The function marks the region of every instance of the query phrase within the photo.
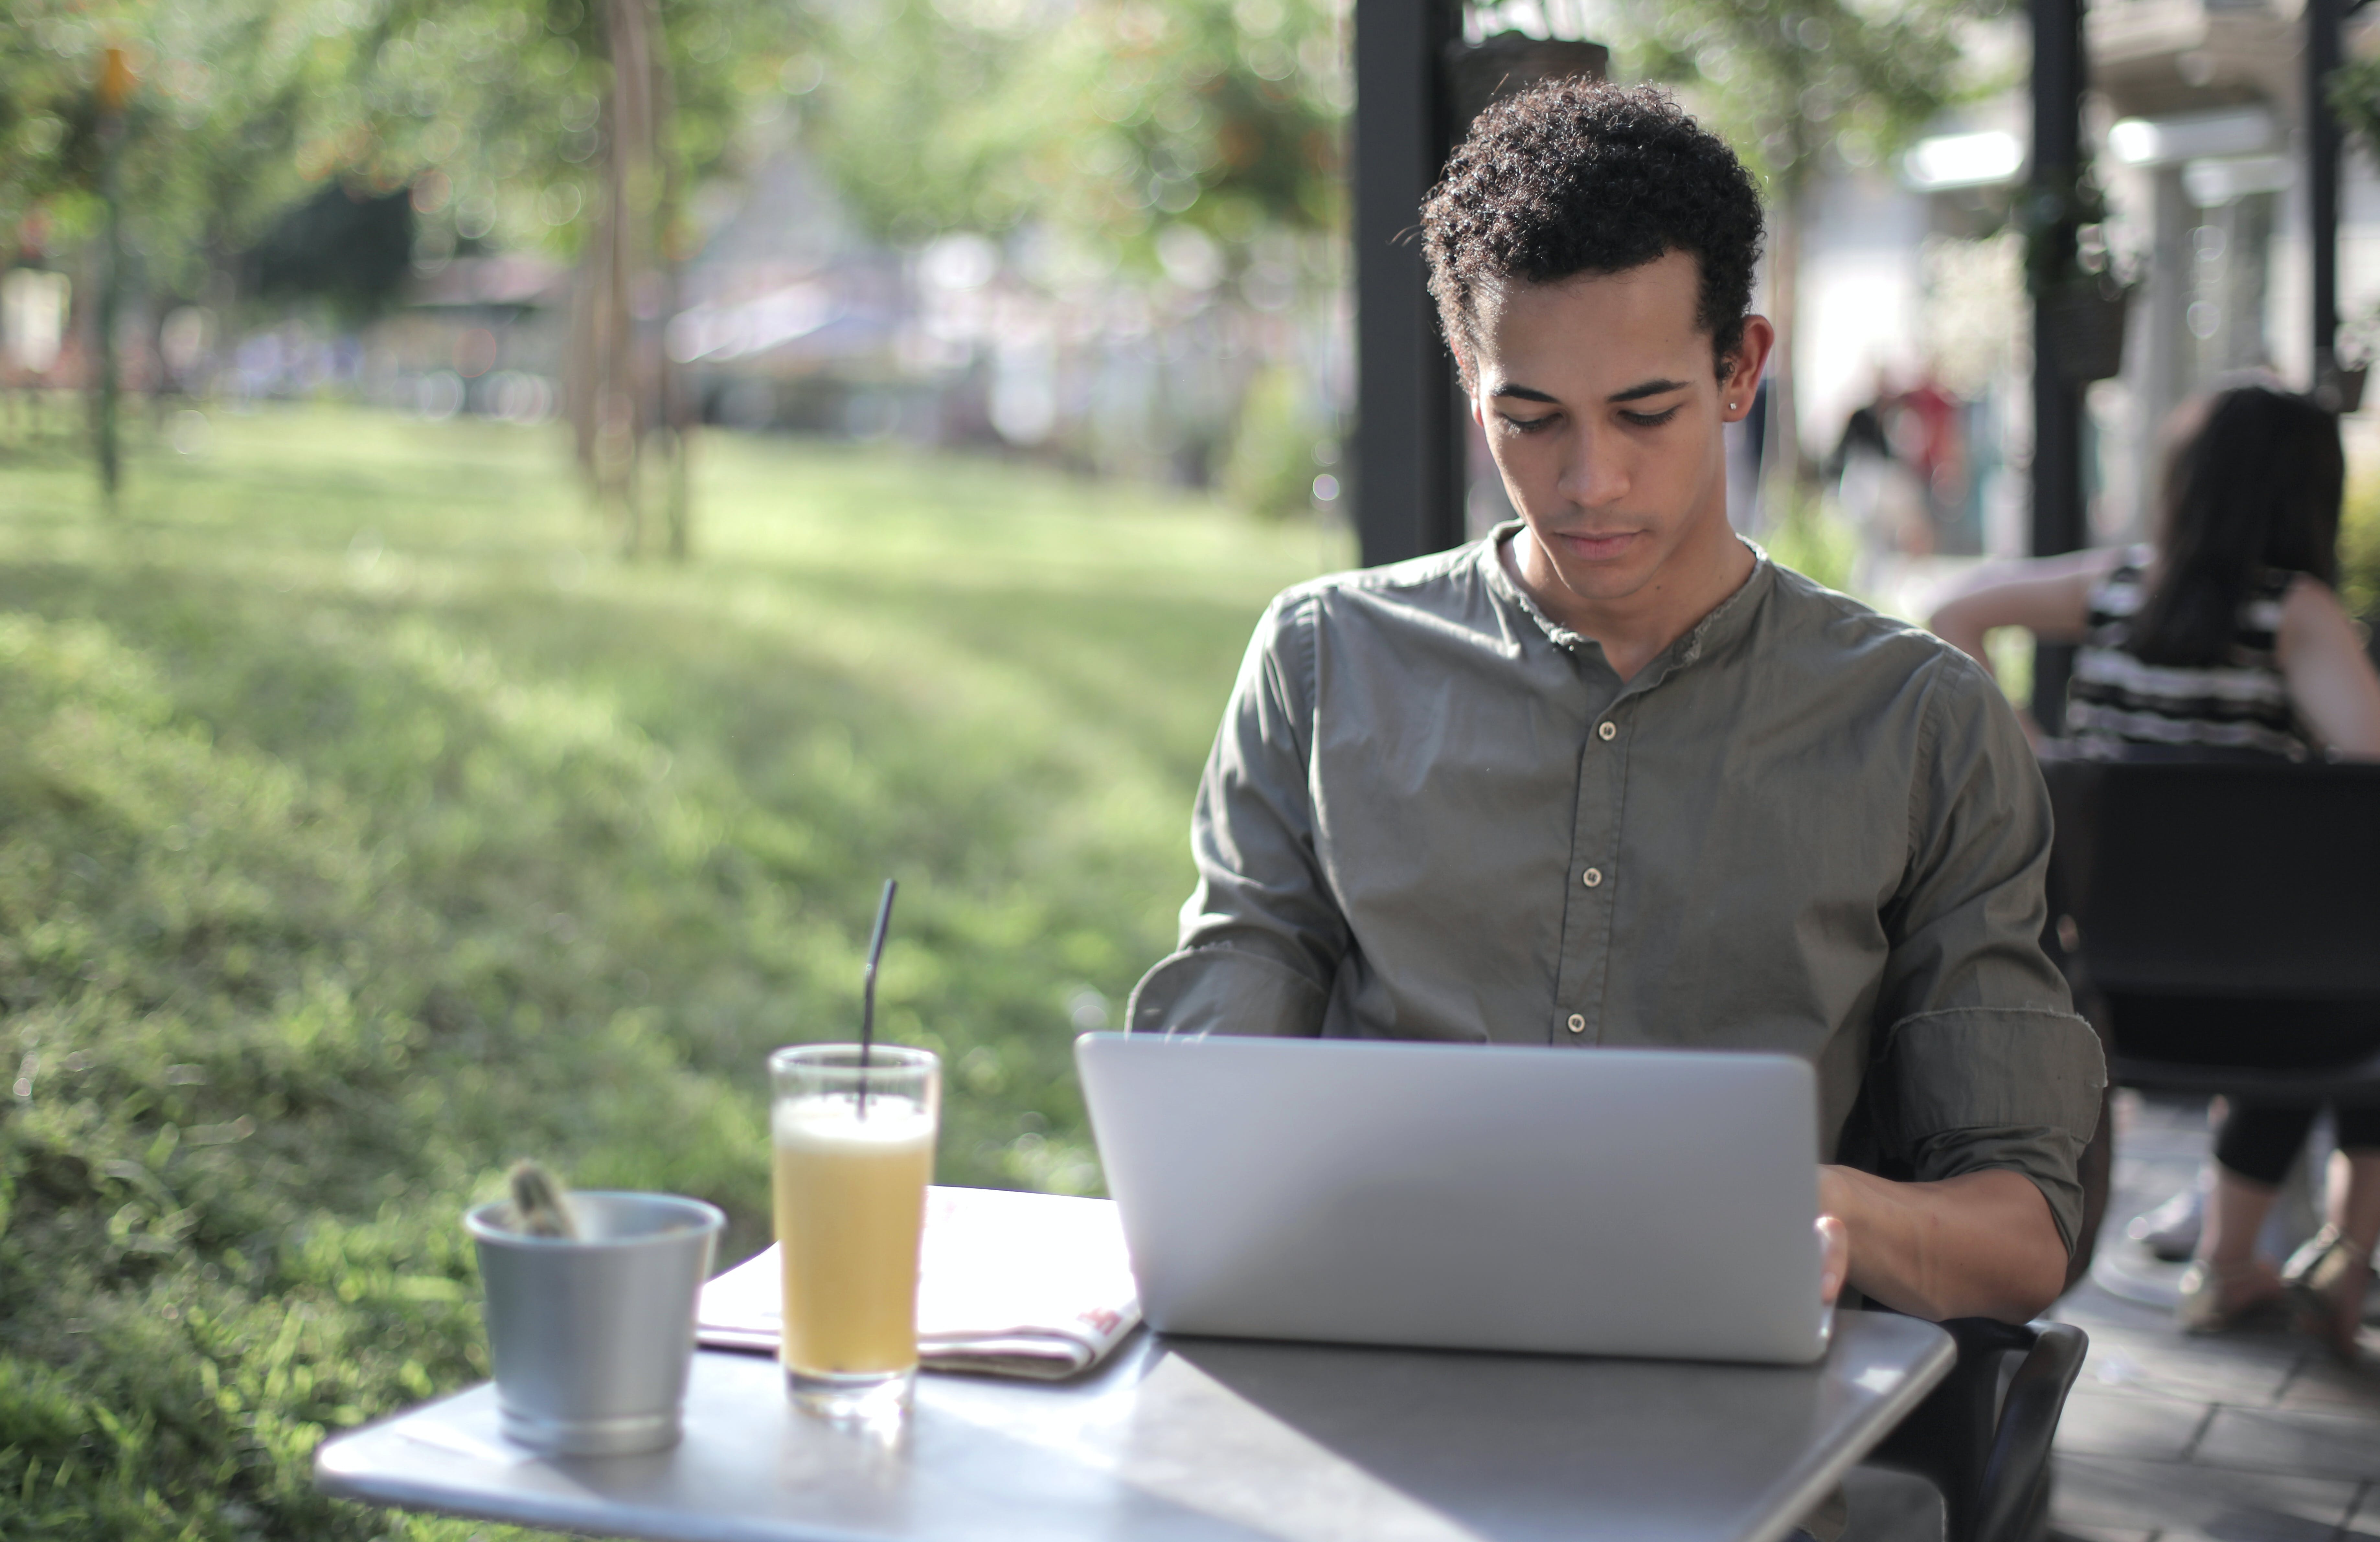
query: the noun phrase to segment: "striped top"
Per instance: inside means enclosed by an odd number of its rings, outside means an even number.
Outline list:
[[[2254,576],[2240,608],[2228,659],[2217,666],[2166,666],[2144,663],[2130,651],[2131,620],[2146,598],[2144,566],[2152,549],[2138,547],[2090,591],[2087,642],[2078,650],[2069,691],[2068,731],[2084,748],[2107,753],[2123,743],[2254,750],[2301,760],[2313,751],[2313,742],[2296,718],[2276,655],[2283,597],[2297,574],[2267,569]]]

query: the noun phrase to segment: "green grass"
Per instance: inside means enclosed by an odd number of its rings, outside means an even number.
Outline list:
[[[713,437],[702,443],[700,555],[684,567],[613,561],[576,497],[552,432],[316,410],[217,418],[203,457],[142,449],[121,516],[94,514],[86,472],[58,447],[0,447],[0,1537],[467,1537],[492,1528],[402,1518],[315,1497],[308,1463],[322,1434],[485,1375],[473,1265],[457,1217],[516,1155],[548,1157],[576,1184],[692,1192],[729,1210],[731,1259],[766,1240],[761,1059],[771,1046],[854,1033],[862,951],[882,879],[903,880],[880,993],[880,1029],[947,1057],[943,1181],[1083,1191],[1098,1184],[1066,1050],[1076,1027],[1113,1020],[1136,974],[1167,948],[1188,881],[1187,803],[1250,625],[1269,593],[1350,555],[1308,527],[1262,527],[1205,504],[985,461]]]
[[[2366,625],[2380,619],[2380,476],[2366,474],[2350,479],[2343,511],[2339,545],[2341,564],[2340,594],[2350,613],[2362,618]]]

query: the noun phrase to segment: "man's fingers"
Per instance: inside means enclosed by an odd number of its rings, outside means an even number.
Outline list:
[[[1848,1273],[1850,1241],[1847,1228],[1840,1219],[1832,1215],[1820,1215],[1815,1223],[1821,1245],[1820,1291],[1823,1304],[1833,1305],[1838,1298]]]

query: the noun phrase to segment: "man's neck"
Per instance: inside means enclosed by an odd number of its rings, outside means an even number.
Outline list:
[[[1580,595],[1561,583],[1551,562],[1525,524],[1499,551],[1507,572],[1549,619],[1600,644],[1609,664],[1624,684],[1740,589],[1756,567],[1751,549],[1721,520],[1706,535],[1681,548],[1637,591],[1604,601]]]

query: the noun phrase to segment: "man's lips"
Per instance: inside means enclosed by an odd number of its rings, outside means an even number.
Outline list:
[[[1611,560],[1623,554],[1642,532],[1630,530],[1609,532],[1555,532],[1553,538],[1563,555],[1592,562]]]

